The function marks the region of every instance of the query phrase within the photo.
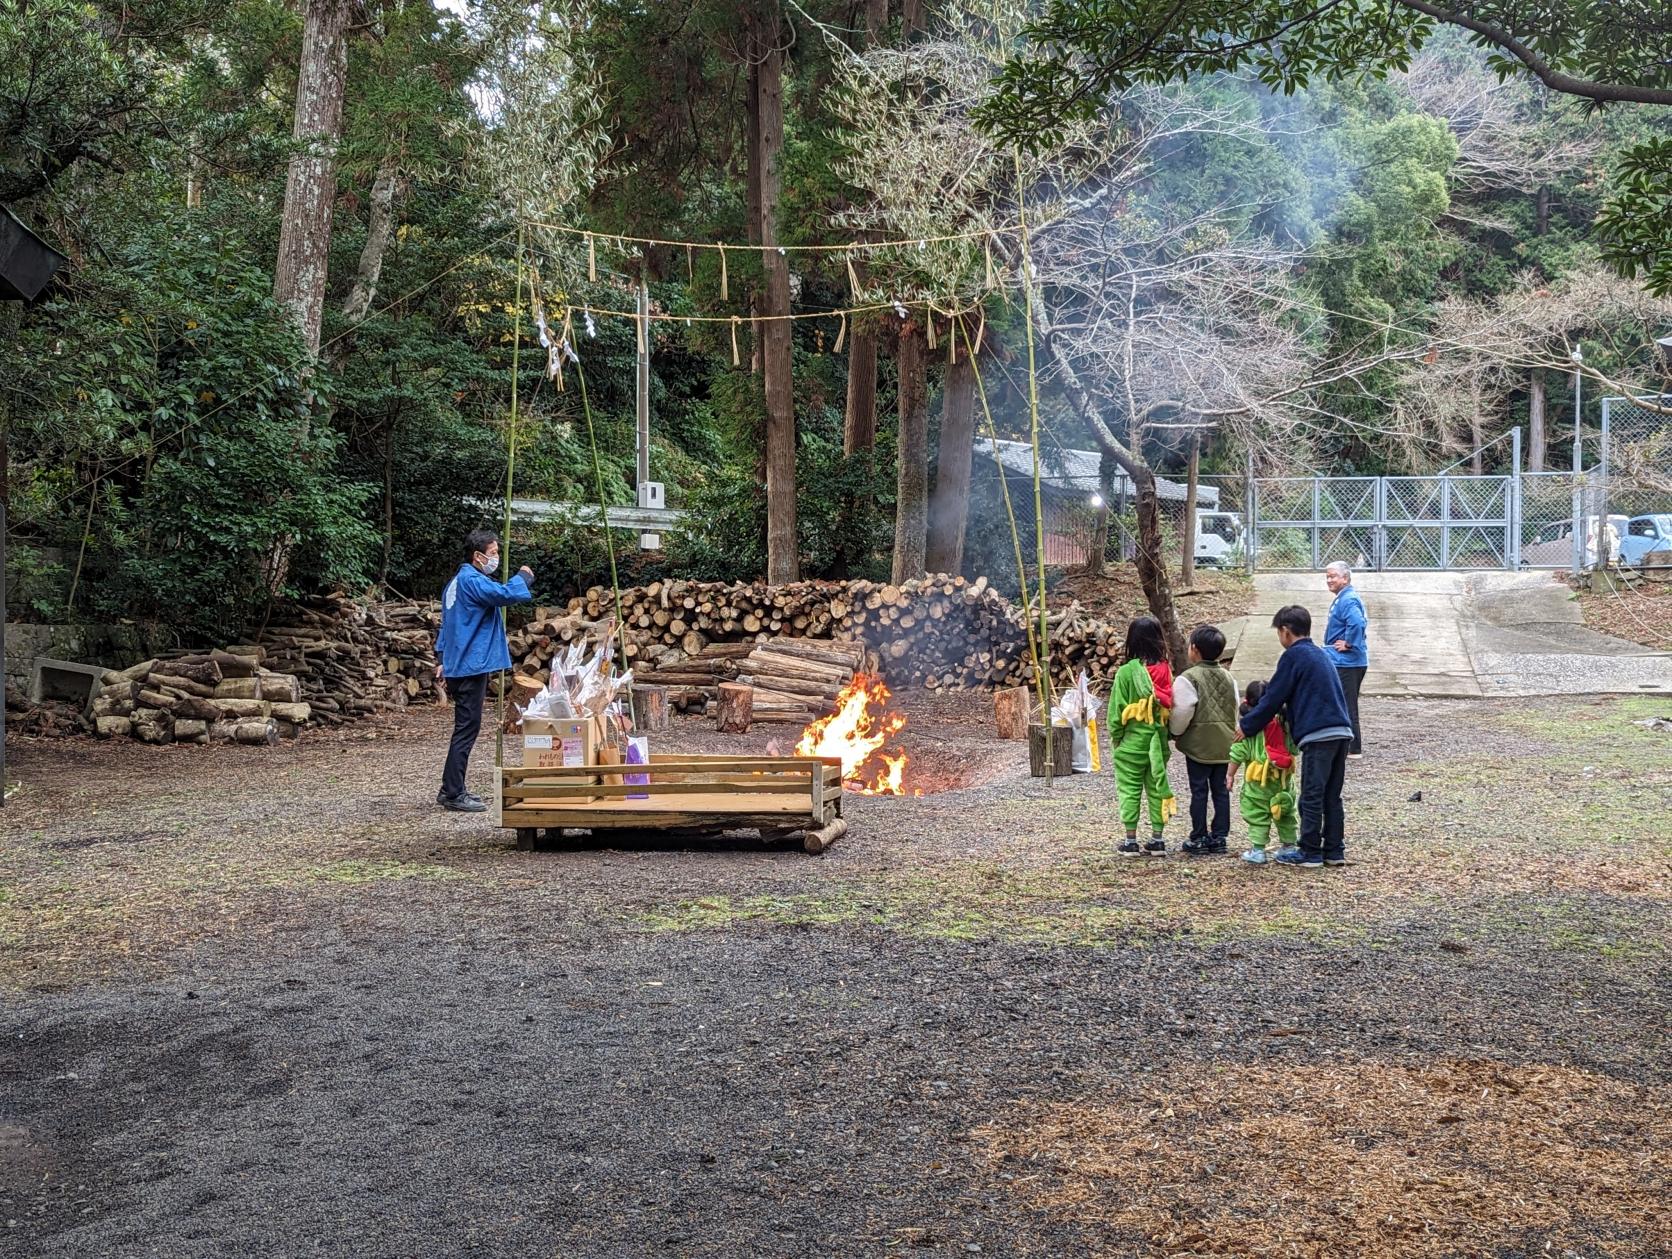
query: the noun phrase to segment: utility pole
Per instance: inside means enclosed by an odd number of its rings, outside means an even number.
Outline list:
[[[641,264],[637,298],[637,315],[639,331],[636,368],[636,500],[640,509],[665,507],[664,486],[650,481],[650,330],[648,278]],[[654,550],[660,548],[660,535],[653,532],[639,532],[640,550]]]

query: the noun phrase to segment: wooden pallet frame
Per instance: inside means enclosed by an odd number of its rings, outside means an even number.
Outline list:
[[[806,851],[819,854],[844,833],[842,768],[840,758],[653,754],[647,767],[649,783],[629,786],[619,780],[632,768],[618,764],[559,768],[505,766],[496,772],[493,824],[517,832],[518,848],[533,848],[541,830],[584,829],[630,829],[712,834],[734,829],[758,829],[764,838],[801,833]]]

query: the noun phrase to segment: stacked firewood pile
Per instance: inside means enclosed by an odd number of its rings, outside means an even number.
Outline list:
[[[709,644],[693,659],[669,663],[665,668],[635,670],[635,681],[668,687],[670,703],[681,709],[704,706],[717,698],[721,684],[734,683],[752,688],[752,719],[757,722],[785,722],[803,724],[832,710],[837,696],[853,679],[855,673],[875,667],[875,659],[860,642],[777,637],[732,644]]]
[[[866,645],[873,665],[894,689],[980,689],[1008,687],[1033,680],[1023,609],[989,587],[987,580],[937,575],[895,584],[869,581],[796,583],[782,586],[667,581],[622,591],[622,610],[627,628],[625,654],[639,680],[667,684],[675,706],[684,707],[712,694],[718,683],[739,677],[735,653],[758,638],[852,640]],[[1118,667],[1125,626],[1107,625],[1077,603],[1049,613],[1053,673],[1065,683],[1084,669],[1092,680],[1110,678]],[[563,640],[610,624],[615,607],[610,590],[596,586],[542,623],[539,633]]]
[[[440,622],[439,606],[432,601],[361,602],[333,594],[284,608],[253,644],[160,657],[106,673],[92,711],[95,733],[106,738],[131,737],[150,743],[216,741],[269,744],[294,736],[306,725],[339,724],[435,697],[434,637]]]
[[[302,701],[298,677],[266,669],[262,647],[244,647],[229,651],[218,650],[168,659],[153,659],[106,673],[92,709],[96,732],[103,737],[131,737],[150,743],[221,741],[272,745],[283,735],[293,736],[311,716],[310,706]]]
[[[266,651],[265,665],[273,671],[294,674],[300,681],[303,699],[310,705],[314,720],[335,724],[435,698],[436,659],[433,648],[442,617],[436,601],[386,601],[365,603],[337,593],[293,606],[256,637]]]

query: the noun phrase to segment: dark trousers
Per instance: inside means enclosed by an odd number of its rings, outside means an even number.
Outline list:
[[[1302,747],[1299,848],[1309,855],[1322,855],[1325,860],[1343,858],[1345,817],[1341,794],[1343,788],[1350,740],[1345,737],[1309,742]]]
[[[1185,760],[1188,772],[1190,792],[1191,839],[1213,838],[1219,840],[1228,839],[1230,826],[1230,805],[1227,781],[1227,764],[1215,764],[1198,762],[1186,756]],[[1213,807],[1211,833],[1208,824],[1208,810],[1210,799]]]
[[[442,779],[441,796],[448,799],[456,798],[466,790],[466,772],[470,755],[480,730],[483,706],[489,675],[478,675],[445,679],[445,687],[454,704],[454,727]]]
[[[1367,670],[1365,666],[1337,668],[1338,677],[1342,685],[1353,734],[1350,751],[1354,753],[1362,753],[1363,747],[1359,707],[1360,692]]]

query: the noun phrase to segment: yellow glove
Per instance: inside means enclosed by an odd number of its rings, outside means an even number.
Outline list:
[[[1176,797],[1166,797],[1161,802],[1161,816],[1164,824],[1172,818],[1177,812],[1178,806]]]

